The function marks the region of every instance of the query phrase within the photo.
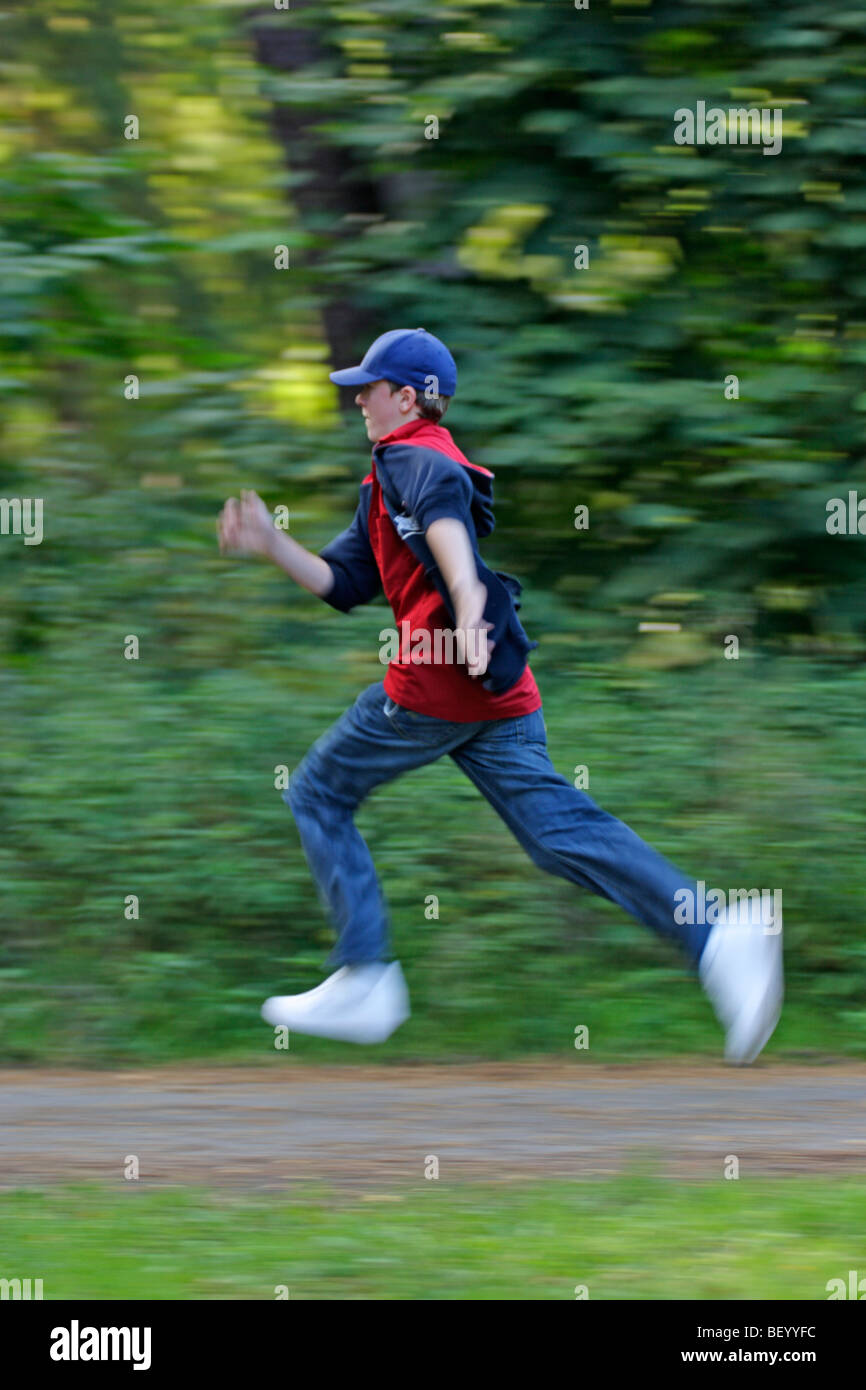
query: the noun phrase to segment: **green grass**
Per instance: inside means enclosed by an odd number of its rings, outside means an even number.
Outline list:
[[[446,1185],[441,1179],[357,1196],[315,1187],[284,1196],[244,1196],[187,1189],[153,1191],[132,1182],[119,1191],[95,1186],[13,1191],[0,1196],[3,1276],[43,1278],[45,1299],[275,1299],[277,1286],[287,1286],[290,1299],[573,1300],[578,1285],[586,1285],[590,1299],[827,1299],[826,1281],[866,1267],[866,1179],[854,1178],[824,1183],[802,1178],[677,1183],[634,1169],[621,1176],[601,1181]]]
[[[315,892],[292,819],[273,783],[276,763],[294,769],[311,743],[380,669],[361,660],[382,617],[372,609],[341,658],[336,627],[316,617],[301,671],[285,661],[253,672],[205,672],[181,695],[143,672],[122,688],[81,675],[88,700],[68,701],[66,666],[52,668],[37,701],[0,681],[0,717],[20,734],[0,749],[0,777],[15,792],[0,808],[0,1061],[7,1064],[146,1065],[200,1058],[251,1063],[273,1057],[273,1036],[258,1016],[263,998],[318,984],[334,939]],[[808,662],[746,658],[686,672],[646,671],[586,660],[554,645],[537,653],[552,761],[564,775],[588,765],[591,795],[686,870],[713,886],[783,889],[787,1004],[769,1053],[866,1055],[866,948],[862,933],[864,806],[860,773],[866,751],[863,670],[830,672]],[[557,1056],[573,1049],[575,1025],[589,1026],[592,1061],[671,1055],[718,1056],[721,1037],[709,1005],[673,949],[612,904],[536,868],[466,778],[447,759],[377,790],[358,814],[391,905],[393,945],[407,975],[414,1015],[383,1048],[353,1051],[318,1039],[292,1039],[292,1060],[355,1062]],[[139,918],[123,916],[129,893],[139,896]],[[429,894],[438,897],[438,919],[424,916]]]

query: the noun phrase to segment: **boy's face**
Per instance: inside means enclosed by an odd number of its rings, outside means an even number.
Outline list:
[[[391,385],[385,379],[362,386],[355,397],[355,404],[359,406],[363,415],[369,440],[374,443],[403,424],[419,416],[415,403],[415,392],[413,387],[403,387],[391,394]]]

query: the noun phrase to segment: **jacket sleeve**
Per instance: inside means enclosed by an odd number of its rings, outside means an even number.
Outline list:
[[[338,611],[347,612],[354,607],[371,601],[381,591],[381,578],[370,543],[367,520],[369,499],[363,493],[351,525],[331,541],[320,553],[320,557],[328,563],[334,575],[334,585],[323,600]]]
[[[443,517],[451,517],[462,521],[472,533],[472,485],[462,466],[436,451],[408,446],[398,451],[392,445],[388,453],[389,462],[396,453],[399,464],[401,498],[406,512],[413,518],[424,533],[434,521]]]

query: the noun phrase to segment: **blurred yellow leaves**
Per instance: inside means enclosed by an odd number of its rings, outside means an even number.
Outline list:
[[[286,349],[277,361],[264,367],[233,388],[246,395],[249,406],[262,411],[271,417],[307,427],[332,426],[338,415],[338,399],[336,390],[328,379],[328,369],[324,360],[320,360],[316,344],[307,349]]]
[[[603,236],[590,249],[589,266],[584,270],[573,270],[571,247],[563,257],[551,254],[526,254],[521,250],[529,236],[549,214],[550,209],[544,204],[509,204],[495,209],[468,231],[458,252],[461,263],[478,274],[503,278],[524,278],[554,303],[570,309],[608,312],[620,310],[626,297],[672,274],[681,258],[681,249],[676,238],[626,235]]]
[[[519,249],[526,237],[549,213],[550,209],[545,204],[507,204],[490,211],[481,222],[469,229],[459,252],[461,263],[478,273],[512,276],[524,273],[521,267],[525,258],[520,256]]]
[[[699,665],[715,657],[722,659],[721,647],[713,646],[705,635],[693,629],[660,631],[649,628],[642,633],[639,639],[628,651],[624,663],[631,668],[660,670]]]
[[[442,33],[442,42],[449,46],[470,51],[480,51],[503,50],[505,46],[492,33],[476,31],[457,31]]]
[[[602,236],[587,270],[575,272],[550,290],[549,296],[554,302],[564,307],[594,311],[623,310],[625,298],[651,286],[673,273],[681,258],[680,246],[676,238],[624,235]]]
[[[90,29],[90,19],[84,16],[67,14],[69,15],[47,15],[43,21],[47,29],[56,32],[82,32]]]

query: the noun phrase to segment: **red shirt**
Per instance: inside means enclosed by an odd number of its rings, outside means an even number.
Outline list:
[[[468,722],[514,717],[537,710],[543,703],[528,664],[517,682],[505,693],[493,694],[483,688],[482,677],[470,678],[464,665],[439,660],[421,663],[409,661],[412,637],[424,632],[432,635],[438,630],[453,630],[453,619],[435,586],[425,576],[423,567],[399,535],[386,509],[374,462],[368,524],[370,544],[381,576],[384,593],[393,611],[401,641],[400,659],[390,661],[384,683],[385,691],[393,701],[413,711],[451,721]],[[444,428],[436,425],[436,448],[461,462],[468,463]],[[413,434],[419,422],[413,421],[385,437],[381,444]],[[410,641],[401,640],[408,633]]]

